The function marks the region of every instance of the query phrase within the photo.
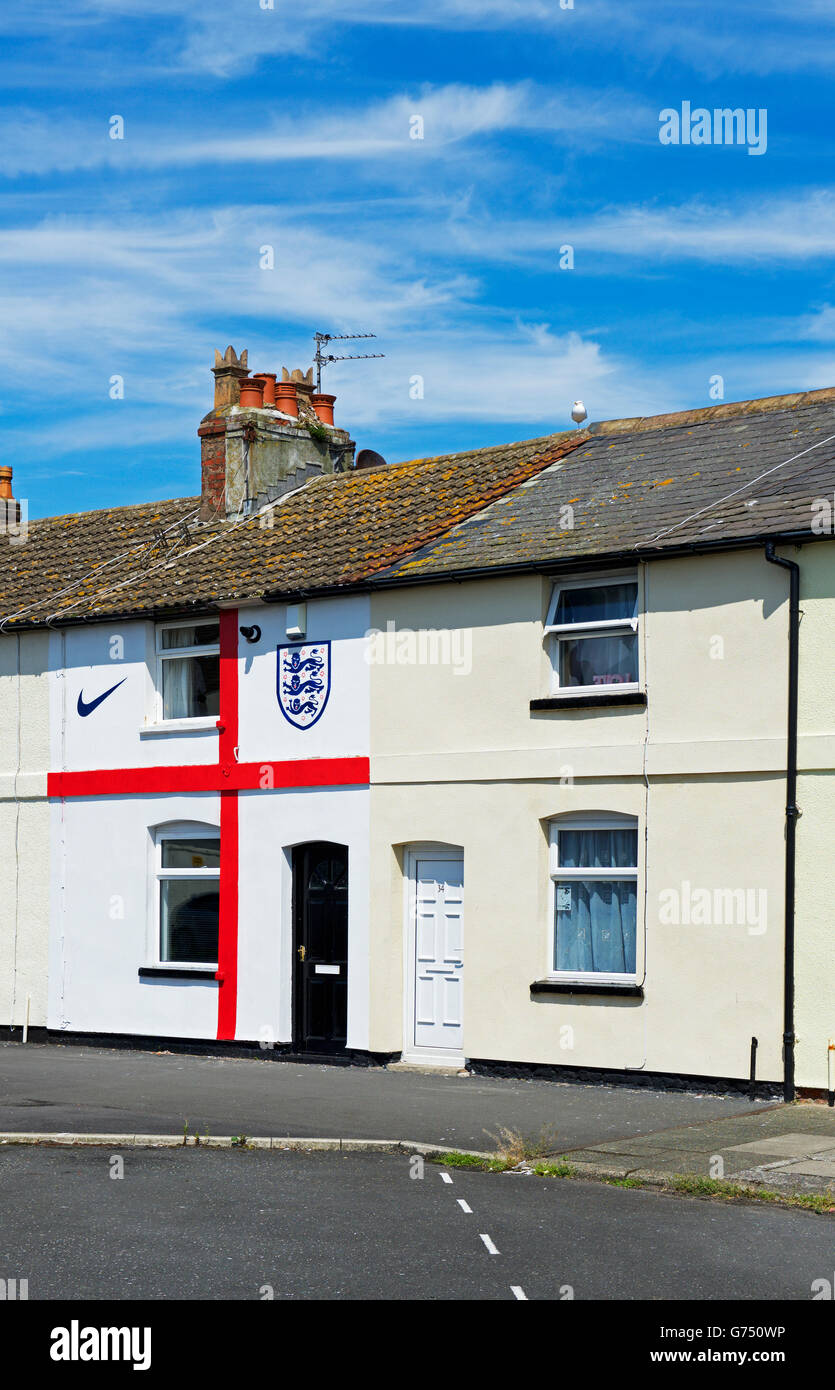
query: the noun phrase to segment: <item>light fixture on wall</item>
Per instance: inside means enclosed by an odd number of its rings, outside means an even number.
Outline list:
[[[240,626],[240,632],[247,642],[251,644],[257,643],[261,637],[261,629],[259,625],[253,624],[252,626]]]

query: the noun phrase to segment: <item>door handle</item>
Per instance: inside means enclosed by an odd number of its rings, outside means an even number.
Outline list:
[[[297,952],[299,960],[303,962],[305,960],[306,952],[306,947],[302,944],[297,948]]]

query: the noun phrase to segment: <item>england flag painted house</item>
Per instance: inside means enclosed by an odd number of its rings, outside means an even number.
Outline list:
[[[0,840],[18,878],[0,906],[3,1023],[60,1034],[249,1042],[301,1053],[369,1053],[369,953],[370,597],[360,583],[535,473],[548,459],[504,459],[451,470],[447,459],[376,468],[355,467],[352,439],[333,425],[334,398],[314,391],[310,372],[250,375],[231,347],[215,361],[215,404],[201,424],[201,496],[35,522],[1,581],[3,623],[0,632]]]
[[[368,680],[364,652],[368,600],[311,602],[304,620],[310,638],[295,651],[326,653],[330,684],[309,678],[303,704],[316,707],[318,718],[295,725],[286,710],[300,702],[282,665],[289,619],[286,607],[232,607],[198,618],[92,625],[68,629],[53,641],[60,655],[51,674],[53,747],[49,783],[53,862],[49,1027],[77,1032],[274,1041],[291,1039],[292,981],[299,974],[297,1046],[302,1050],[367,1049],[368,793],[369,743]],[[326,664],[306,658],[301,664],[320,671]]]

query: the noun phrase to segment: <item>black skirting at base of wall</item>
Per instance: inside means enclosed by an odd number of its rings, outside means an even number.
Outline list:
[[[234,1057],[331,1065],[371,1067],[384,1066],[400,1054],[377,1054],[359,1050],[344,1050],[336,1054],[295,1052],[290,1044],[275,1044],[268,1047],[257,1041],[231,1041],[124,1034],[77,1032],[59,1030],[29,1029],[29,1040],[50,1045],[69,1045],[152,1052],[165,1051],[209,1057]],[[19,1040],[21,1030],[3,1029],[0,1038],[15,1031]]]
[[[31,1044],[71,1045],[153,1052],[162,1050],[205,1057],[233,1057],[340,1066],[383,1067],[401,1057],[399,1052],[378,1053],[359,1050],[344,1050],[338,1053],[298,1053],[287,1043],[265,1047],[259,1042],[153,1037],[142,1035],[61,1031],[30,1026],[28,1037]],[[782,1081],[757,1081],[753,1091],[749,1079],[671,1073],[571,1067],[546,1063],[529,1063],[491,1059],[473,1058],[466,1061],[466,1066],[474,1075],[521,1080],[540,1080],[560,1083],[737,1095],[762,1100],[781,1100]],[[798,1099],[826,1100],[829,1092],[819,1088],[797,1087]],[[0,1041],[22,1042],[22,1027],[0,1027]]]
[[[0,1026],[0,1042],[7,1041],[23,1042],[23,1026]],[[28,1042],[44,1044],[48,1039],[47,1029],[42,1026],[36,1027],[30,1026],[28,1030]]]
[[[588,1085],[615,1085],[629,1088],[686,1091],[714,1094],[734,1094],[760,1100],[782,1099],[782,1081],[757,1081],[753,1089],[748,1078],[726,1078],[685,1074],[575,1067],[538,1063],[527,1063],[475,1058],[468,1060],[467,1065],[473,1074],[500,1078],[537,1080]]]

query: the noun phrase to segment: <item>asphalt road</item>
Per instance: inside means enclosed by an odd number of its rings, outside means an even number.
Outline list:
[[[423,1178],[412,1178],[409,1157],[198,1150],[125,1150],[123,1178],[112,1178],[110,1149],[8,1148],[0,1150],[0,1278],[28,1279],[28,1299],[260,1300],[269,1289],[276,1300],[559,1300],[573,1291],[574,1300],[810,1300],[813,1279],[832,1276],[832,1222],[803,1212],[734,1206],[581,1182],[456,1170],[425,1164]]]
[[[764,1109],[739,1095],[726,1097],[628,1087],[398,1073],[379,1068],[321,1066],[262,1059],[213,1058],[67,1045],[2,1043],[0,1047],[0,1131],[181,1134],[186,1120],[191,1134],[405,1139],[476,1149],[494,1149],[491,1137],[503,1126],[532,1137],[546,1131],[559,1151]]]

